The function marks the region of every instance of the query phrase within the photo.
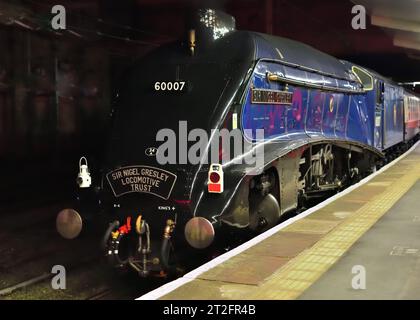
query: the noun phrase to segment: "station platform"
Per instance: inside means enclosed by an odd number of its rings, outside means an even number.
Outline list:
[[[185,300],[192,299],[205,300],[228,299],[386,299],[420,299],[420,182],[420,144],[418,143],[407,152],[380,170],[340,193],[297,216],[292,218],[176,280],[165,285],[139,298],[144,299]],[[353,271],[355,267],[364,272],[365,285],[355,288],[352,284],[357,273]]]

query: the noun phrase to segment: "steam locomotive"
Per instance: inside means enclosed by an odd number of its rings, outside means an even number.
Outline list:
[[[273,227],[285,213],[303,208],[310,201],[339,191],[372,172],[404,151],[418,138],[420,127],[420,98],[397,84],[370,70],[346,61],[339,60],[302,43],[261,33],[235,30],[234,18],[217,10],[199,10],[185,39],[158,48],[134,64],[124,78],[112,116],[112,128],[107,154],[103,161],[99,175],[91,177],[86,159],[81,162],[78,182],[81,192],[88,192],[96,201],[96,207],[86,210],[80,201],[74,208],[61,210],[57,218],[57,231],[65,238],[75,238],[90,221],[107,222],[102,231],[104,253],[113,266],[134,269],[142,276],[169,274],[183,263],[176,258],[184,253],[184,259],[190,259],[195,252],[211,252],[218,239],[227,239],[236,232],[259,233]],[[200,128],[209,139],[200,145],[207,155],[213,143],[221,141],[215,130],[239,131],[241,138],[251,147],[241,153],[234,153],[231,141],[212,151],[212,161],[192,163],[187,159],[192,142],[186,133],[188,129]],[[173,149],[162,150],[161,146],[168,143],[169,134],[159,138],[159,132],[164,127],[182,135],[175,143],[175,161],[163,162],[158,159]],[[247,154],[256,154],[262,150],[263,161],[252,163],[240,160]]]

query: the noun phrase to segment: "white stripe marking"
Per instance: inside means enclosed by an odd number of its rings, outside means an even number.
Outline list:
[[[277,48],[276,49],[276,50],[279,55],[281,59],[284,59],[284,57],[280,50]]]
[[[192,281],[205,272],[213,268],[264,240],[293,223],[303,218],[324,207],[347,194],[370,181],[372,179],[386,170],[408,155],[419,145],[420,141],[418,141],[415,145],[402,155],[383,167],[379,170],[339,193],[329,198],[315,206],[303,212],[296,216],[291,218],[248,241],[208,262],[186,274],[182,277],[168,283],[139,297],[135,300],[156,300],[184,285]]]

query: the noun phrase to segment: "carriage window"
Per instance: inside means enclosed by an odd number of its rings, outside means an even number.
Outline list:
[[[367,72],[359,67],[353,66],[352,69],[352,71],[356,76],[360,82],[363,86],[363,88],[365,91],[372,90],[373,88],[373,79],[371,75]]]

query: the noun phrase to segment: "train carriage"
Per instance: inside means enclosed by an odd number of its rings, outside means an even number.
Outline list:
[[[410,140],[417,136],[420,130],[420,99],[415,95],[405,91],[404,96],[404,124],[405,122],[404,139],[409,142]]]

